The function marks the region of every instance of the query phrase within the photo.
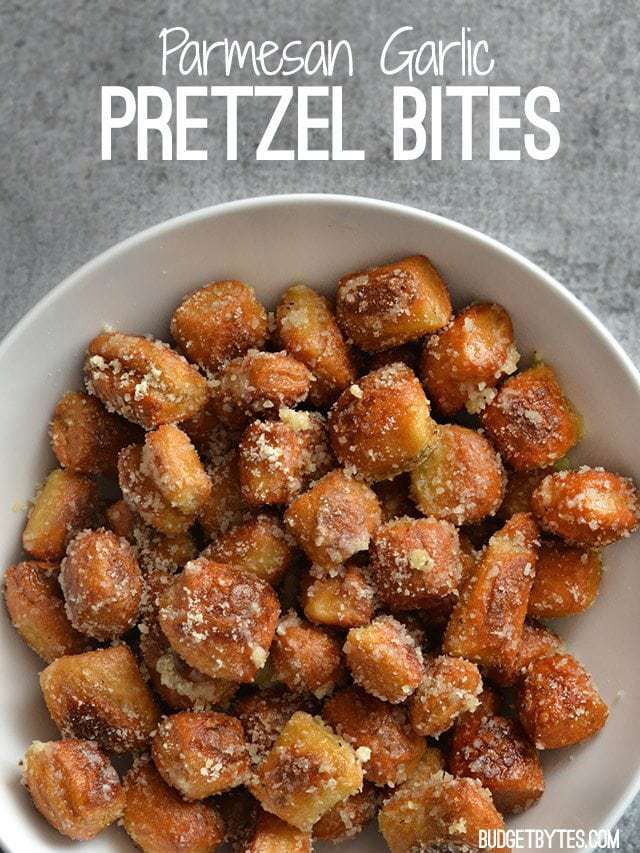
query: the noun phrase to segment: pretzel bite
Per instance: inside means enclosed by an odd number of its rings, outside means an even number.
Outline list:
[[[262,513],[244,520],[218,537],[215,542],[206,548],[202,555],[213,561],[231,564],[238,568],[251,573],[274,586],[278,584],[293,564],[296,552],[292,538],[284,528],[275,514]]]
[[[372,695],[384,701],[395,703],[403,702],[413,693],[420,683],[424,674],[424,667],[422,653],[405,627],[390,615],[377,616],[368,626],[350,629],[343,650],[354,681]]]
[[[451,615],[443,640],[443,653],[457,657],[462,657],[487,667],[508,666],[515,661],[522,635],[530,590],[534,579],[537,559],[538,531],[530,514],[516,514],[491,538],[472,576],[465,585]]]
[[[186,515],[193,517],[198,513],[209,496],[211,488],[209,480],[203,468],[196,451],[187,435],[173,424],[162,425],[154,431],[147,434],[143,451],[143,467],[168,503]]]
[[[383,523],[399,517],[417,517],[418,514],[415,505],[409,496],[410,486],[410,477],[409,473],[403,473],[392,479],[376,482],[372,487],[379,500],[382,512]]]
[[[383,805],[378,816],[379,829],[392,853],[412,853],[419,850],[430,851],[451,851],[457,853],[475,853],[480,850],[480,830],[499,830],[504,828],[503,820],[493,804],[490,793],[477,780],[457,778],[440,771],[427,779],[412,780],[400,787]]]
[[[290,692],[280,685],[242,696],[234,702],[233,711],[242,724],[247,737],[249,754],[253,763],[258,764],[270,750],[287,722],[296,711],[314,712],[315,703],[310,697],[302,694]]]
[[[482,424],[504,460],[517,471],[525,471],[549,466],[561,459],[579,441],[581,428],[580,419],[569,400],[564,396],[553,370],[546,364],[539,364],[508,379],[482,413]]]
[[[139,650],[153,688],[167,706],[174,710],[208,711],[214,708],[226,708],[239,688],[238,684],[227,680],[211,678],[188,666],[173,650],[155,620],[139,625],[140,637]]]
[[[131,446],[121,451],[119,458],[119,481],[125,500],[150,525],[169,537],[184,533],[193,523],[197,515],[206,505],[211,493],[211,483],[188,436],[173,424],[167,424],[147,434],[144,446]]]
[[[329,432],[333,451],[343,466],[354,468],[360,477],[368,481],[391,479],[400,473],[413,470],[431,449],[437,438],[437,426],[431,417],[429,403],[415,374],[403,364],[396,363],[369,373],[341,394],[329,413]]]
[[[64,594],[66,611],[73,626],[79,631],[98,640],[105,641],[121,636],[135,624],[142,597],[143,580],[133,549],[126,540],[117,536],[112,532],[102,528],[96,531],[88,530],[82,531],[70,543],[60,569],[60,585]]]
[[[307,472],[306,465],[307,459],[303,441],[299,433],[287,424],[277,421],[256,421],[251,423],[244,432],[240,443],[238,464],[242,499],[251,506],[287,504],[302,490]]]
[[[277,336],[281,345],[312,372],[313,380],[309,393],[309,401],[315,406],[323,407],[330,404],[338,394],[355,381],[357,374],[351,353],[336,322],[328,300],[307,286],[300,284],[289,287],[280,299],[275,316]]]
[[[92,526],[97,519],[99,502],[97,486],[91,479],[67,469],[56,469],[50,473],[42,487],[34,499],[22,537],[23,547],[28,554],[37,560],[46,561],[58,561],[63,558],[67,544],[79,530]]]
[[[184,420],[191,417],[205,405],[209,394],[206,380],[182,357],[163,342],[150,340],[145,337],[106,331],[93,339],[89,345],[84,367],[85,384],[88,392],[98,398],[110,412],[114,412],[147,429],[154,429],[160,425]]]
[[[107,411],[96,398],[83,393],[69,392],[56,405],[49,428],[52,448],[61,466],[83,474],[113,476],[117,471],[117,458],[120,450],[140,438],[139,432],[132,424]]]
[[[479,413],[495,395],[495,387],[503,376],[515,372],[520,355],[514,345],[512,324],[508,314],[499,304],[479,303],[465,308],[442,330],[428,339],[423,350],[420,374],[430,398],[442,414],[449,417],[466,407],[470,413]]]
[[[277,414],[280,407],[293,407],[307,398],[313,377],[305,365],[285,352],[264,352],[251,349],[246,355],[232,360],[221,371],[214,397],[218,401],[220,418],[231,427],[241,427],[250,419],[256,417],[267,417]]]
[[[448,769],[454,776],[477,779],[491,793],[496,809],[504,814],[519,813],[531,807],[544,793],[544,779],[537,751],[525,734],[517,720],[496,715],[482,715],[471,714],[456,722],[448,762]]]
[[[531,471],[512,471],[508,473],[503,501],[497,512],[497,516],[504,521],[508,520],[512,515],[522,512],[532,512],[531,499],[533,493],[547,475],[554,472],[554,468],[544,468]]]
[[[596,599],[602,575],[602,560],[599,552],[586,549],[564,546],[553,541],[542,543],[536,568],[536,574],[529,598],[528,613],[531,617],[544,618],[553,618],[577,614],[589,608]]]
[[[476,665],[464,659],[441,655],[425,660],[425,674],[421,683],[409,700],[409,716],[412,727],[419,735],[438,737],[452,726],[454,722],[463,712],[475,710],[478,705],[477,697],[482,689],[482,678]]]
[[[343,332],[365,352],[376,352],[416,340],[443,327],[451,317],[451,303],[445,284],[437,271],[426,257],[417,254],[389,264],[349,274],[340,279],[336,295],[336,310],[338,322]]]
[[[378,790],[372,785],[365,782],[361,792],[354,794],[335,806],[327,812],[313,826],[313,840],[336,844],[352,839],[361,833],[367,824],[371,822],[377,814],[380,797]]]
[[[533,511],[543,530],[560,537],[569,543],[585,547],[600,547],[614,542],[629,535],[637,528],[640,522],[640,501],[636,487],[631,480],[598,468],[584,466],[577,470],[560,472],[547,476],[533,493],[532,500]]]
[[[351,746],[332,732],[320,719],[297,711],[285,725],[270,752],[258,767],[255,777],[249,782],[248,787],[264,808],[302,831],[309,832],[315,823],[336,804],[362,789],[363,778],[361,766]]]
[[[368,549],[371,536],[382,520],[380,507],[374,492],[364,484],[347,475],[343,470],[336,469],[323,477],[306,492],[292,501],[284,516],[285,522],[310,560],[327,569],[344,563],[355,554]]]
[[[211,283],[195,291],[185,298],[175,311],[171,319],[171,334],[186,357],[208,371],[216,372],[230,359],[242,355],[252,348],[262,349],[267,339],[268,326],[266,309],[257,301],[253,288],[237,280],[226,280]]]
[[[564,645],[560,637],[545,625],[533,619],[527,618],[524,625],[522,637],[518,652],[517,661],[519,668],[519,674],[523,676],[532,661],[550,654],[563,651]]]
[[[301,603],[306,617],[313,623],[347,629],[368,624],[373,617],[374,607],[374,590],[362,569],[353,563],[328,572],[318,567],[313,567],[301,582]]]
[[[413,773],[424,756],[426,747],[425,739],[414,732],[408,723],[406,708],[391,705],[378,699],[359,688],[350,687],[339,691],[325,701],[322,716],[335,732],[352,745],[363,766],[366,779],[377,786],[395,786],[407,780]]]
[[[87,649],[88,641],[71,624],[65,612],[64,602],[58,582],[58,567],[54,564],[24,561],[7,568],[4,579],[4,599],[12,623],[22,638],[32,650],[48,663],[61,656],[79,653]]]
[[[137,761],[124,779],[125,801],[123,815],[123,827],[134,843],[146,853],[212,853],[224,842],[224,824],[217,810],[210,805],[198,802],[186,802],[176,790],[166,784],[149,759],[145,758]]]
[[[486,439],[476,431],[455,425],[444,425],[439,428],[438,439],[430,454],[411,472],[411,495],[420,511],[425,515],[449,521],[457,525],[474,524],[496,512],[502,501],[506,477],[500,458]]]
[[[557,653],[534,660],[529,666],[518,692],[518,713],[525,730],[538,749],[549,749],[569,746],[587,739],[597,733],[603,726],[608,716],[608,708],[595,687],[590,676],[576,659],[565,653]]]
[[[165,781],[180,792],[185,799],[191,800],[204,799],[239,785],[245,781],[249,770],[250,762],[242,724],[235,718],[222,713],[182,711],[162,720],[152,740],[151,752],[156,768]]]
[[[145,526],[141,518],[123,499],[119,499],[111,504],[105,509],[104,514],[105,520],[111,530],[118,536],[127,539],[132,546],[135,541],[136,528],[139,526]]]
[[[332,692],[344,674],[340,642],[323,628],[305,622],[297,617],[292,610],[279,622],[271,649],[270,661],[275,679],[282,682],[294,693],[311,693],[319,699]]]
[[[86,740],[66,739],[45,743],[35,740],[27,750],[22,763],[22,777],[36,808],[55,829],[72,840],[90,840],[121,816],[124,803],[124,795],[118,774],[108,759],[95,744]]]
[[[117,536],[125,538],[133,547],[141,570],[147,574],[160,570],[167,574],[175,571],[197,556],[197,549],[193,537],[188,533],[179,534],[174,537],[168,537],[143,522],[142,518],[128,506],[124,500],[119,500],[109,506],[105,512],[105,518],[110,528]]]
[[[168,589],[162,594],[159,622],[173,649],[191,666],[210,677],[239,682],[251,682],[264,664],[274,635],[279,613],[278,600],[270,585],[250,573],[202,558],[189,563]]]
[[[159,720],[159,713],[152,696],[144,681],[132,652],[126,645],[117,645],[94,651],[58,658],[40,673],[40,684],[46,705],[53,720],[65,737],[79,737],[94,741],[108,752],[120,753],[141,750],[148,742]]]
[[[390,521],[378,528],[372,539],[370,571],[378,594],[383,603],[393,611],[431,609],[441,606],[450,607],[456,597],[461,571],[460,549],[457,531],[451,523],[431,518],[412,519],[407,517]]]
[[[200,511],[199,520],[200,525],[210,539],[214,539],[230,527],[240,522],[248,508],[242,496],[239,475],[238,454],[234,449],[224,456],[213,466],[208,469],[211,486],[211,491],[207,501]]]

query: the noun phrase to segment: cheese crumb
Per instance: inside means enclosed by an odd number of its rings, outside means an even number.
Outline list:
[[[255,666],[259,669],[263,667],[266,662],[267,658],[267,651],[262,647],[257,645],[252,648],[251,654],[251,659]]]
[[[365,763],[369,761],[371,757],[371,749],[365,746],[359,746],[355,751],[356,756],[361,763]]]
[[[428,571],[434,567],[434,560],[426,550],[422,549],[411,549],[408,554],[408,563],[411,568],[418,571]]]
[[[304,431],[310,429],[312,424],[312,420],[310,414],[305,411],[296,411],[287,407],[281,407],[279,410],[279,417],[281,422],[291,427],[295,432]]]

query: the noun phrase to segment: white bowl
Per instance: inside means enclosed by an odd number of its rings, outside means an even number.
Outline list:
[[[640,443],[638,439],[640,375],[604,327],[568,292],[537,267],[495,241],[451,221],[400,205],[343,196],[294,195],[235,202],[189,214],[145,231],[101,255],[52,291],[18,324],[0,346],[0,446],[5,447],[0,485],[0,554],[5,566],[19,557],[25,503],[54,462],[47,440],[47,420],[62,392],[79,386],[84,345],[107,323],[124,331],[153,333],[166,339],[169,315],[185,292],[214,279],[235,277],[254,284],[260,299],[272,306],[285,285],[300,280],[329,293],[342,273],[413,253],[426,253],[441,271],[458,306],[479,298],[503,303],[513,318],[518,344],[525,353],[537,350],[554,365],[566,390],[584,416],[587,433],[575,455],[576,461],[602,464],[640,480]],[[591,671],[612,712],[601,734],[580,747],[543,754],[547,789],[539,804],[508,824],[515,828],[609,828],[618,820],[640,786],[640,679],[638,675],[640,576],[640,536],[606,549],[606,572],[599,600],[585,616],[564,620],[559,627],[569,646]],[[8,853],[74,848],[37,815],[19,781],[18,762],[31,740],[57,737],[43,704],[36,676],[43,665],[26,647],[5,618],[0,619],[0,681],[3,693],[0,732],[0,840]],[[84,848],[99,851],[133,849],[122,830],[112,829]],[[352,853],[387,849],[373,831],[341,848]]]

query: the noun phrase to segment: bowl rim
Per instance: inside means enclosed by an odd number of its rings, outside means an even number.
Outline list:
[[[505,256],[512,262],[540,280],[562,300],[572,307],[622,366],[627,379],[631,382],[640,398],[640,371],[615,337],[597,316],[566,287],[536,264],[502,242],[458,221],[405,204],[363,196],[334,193],[283,193],[237,199],[208,206],[176,216],[149,227],[111,246],[81,266],[52,288],[33,305],[0,340],[0,372],[4,357],[14,343],[28,328],[32,321],[47,310],[62,294],[72,290],[83,278],[114,258],[150,240],[197,222],[264,207],[295,206],[334,206],[352,209],[377,209],[391,214],[420,219],[461,236],[485,250]],[[640,760],[637,769],[623,794],[609,812],[599,827],[593,828],[599,832],[608,832],[618,823],[640,790]],[[583,848],[586,853],[593,853],[594,848]],[[0,840],[4,843],[2,827],[0,825]]]

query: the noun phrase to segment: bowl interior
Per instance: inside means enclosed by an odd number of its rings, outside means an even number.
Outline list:
[[[234,203],[180,218],[127,241],[83,268],[41,302],[0,346],[0,446],[5,447],[3,476],[0,480],[0,556],[5,566],[18,557],[27,501],[54,462],[47,440],[47,421],[62,392],[79,386],[83,347],[106,323],[124,331],[151,333],[168,339],[168,319],[177,302],[188,291],[213,279],[240,278],[254,285],[260,298],[272,308],[285,285],[301,280],[329,294],[343,273],[407,254],[426,253],[441,271],[458,306],[477,299],[501,302],[512,315],[518,344],[524,353],[539,352],[555,366],[568,394],[585,418],[586,436],[574,456],[576,461],[603,465],[640,479],[640,453],[635,415],[640,414],[640,383],[630,363],[592,315],[541,271],[493,241],[446,220],[400,206],[343,197],[298,196]],[[639,764],[640,736],[636,722],[640,709],[640,682],[635,652],[640,646],[640,621],[636,615],[640,588],[640,538],[631,538],[606,550],[602,593],[592,610],[581,617],[564,620],[558,626],[569,647],[591,671],[612,712],[605,730],[585,745],[542,755],[548,789],[539,804],[508,824],[512,827],[589,829],[609,825],[618,818],[635,790]],[[43,705],[36,679],[42,663],[25,647],[4,616],[0,621],[0,683],[4,685],[0,751],[2,819],[0,838],[7,851],[66,849],[73,847],[37,817],[20,783],[17,764],[31,740],[57,736]],[[113,829],[86,846],[92,851],[131,850],[124,833]],[[383,840],[371,832],[341,848],[352,853],[386,849]]]

